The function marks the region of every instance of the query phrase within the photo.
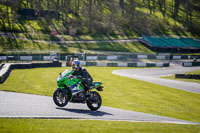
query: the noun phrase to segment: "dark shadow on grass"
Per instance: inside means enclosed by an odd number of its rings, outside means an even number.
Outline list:
[[[55,109],[63,110],[69,112],[80,114],[84,114],[94,116],[99,116],[110,115],[114,115],[112,114],[101,111],[95,111],[80,109],[73,109],[59,108],[58,107]]]

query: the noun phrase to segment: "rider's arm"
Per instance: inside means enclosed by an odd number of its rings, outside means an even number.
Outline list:
[[[75,71],[74,70],[70,70],[72,71],[64,75],[64,78],[66,76],[73,75]]]
[[[86,69],[83,69],[83,77],[84,79],[93,80],[91,76]]]
[[[83,77],[81,75],[76,72],[77,71],[72,70],[69,74],[68,72],[68,76],[72,75],[71,76],[71,77],[75,77],[81,79]]]

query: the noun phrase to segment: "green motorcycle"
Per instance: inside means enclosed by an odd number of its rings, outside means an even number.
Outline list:
[[[58,88],[55,91],[53,95],[53,99],[55,104],[60,107],[63,107],[67,105],[69,103],[67,102],[80,103],[86,103],[89,109],[93,111],[95,111],[99,109],[101,107],[102,101],[100,94],[97,91],[91,91],[95,89],[98,91],[103,91],[103,87],[102,82],[93,82],[90,87],[88,94],[86,96],[86,93],[84,89],[84,84],[83,86],[81,77],[70,75],[75,71],[71,70],[66,70],[62,73],[60,73],[60,75],[57,80],[57,84]]]

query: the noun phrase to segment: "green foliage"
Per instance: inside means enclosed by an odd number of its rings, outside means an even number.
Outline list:
[[[106,133],[128,133],[133,132],[138,133],[142,132],[143,133],[190,133],[196,133],[200,130],[200,126],[198,125],[194,125],[174,124],[156,123],[128,122],[124,122],[120,121],[116,122],[112,121],[97,121],[91,120],[93,121],[85,120],[62,120],[34,119],[0,119],[0,132],[4,133],[5,132],[15,133],[34,132],[47,133],[45,132],[54,133],[95,133]]]
[[[87,67],[87,69],[90,73],[95,81],[102,81],[104,85],[104,90],[101,94],[103,99],[103,105],[113,107],[147,113],[165,116],[198,122],[200,122],[200,105],[200,95],[171,88],[166,87],[141,81],[133,79],[117,76],[112,74],[112,71],[121,68],[109,67]],[[0,85],[0,90],[14,91],[18,92],[39,94],[42,95],[51,96],[56,88],[56,81],[58,74],[67,68],[40,68],[36,69],[13,70],[10,76],[5,83]]]
[[[70,4],[68,0],[58,1],[57,0],[39,1],[35,0],[31,1],[21,0],[23,1],[8,2],[8,7],[4,2],[0,3],[0,24],[0,30],[7,31],[46,33],[51,33],[53,27],[57,29],[60,34],[68,34],[70,31],[70,27],[74,27],[77,31],[76,35],[91,34],[126,34],[138,36],[145,35],[170,35],[193,36],[199,38],[200,25],[199,14],[199,10],[198,10],[200,6],[199,2],[195,0],[191,1],[185,0],[181,1],[178,9],[178,13],[176,17],[174,15],[175,6],[172,4],[172,0],[166,0],[166,8],[165,17],[160,10],[159,4],[158,4],[160,0],[150,0],[150,7],[148,1],[138,0],[134,0],[133,3],[134,5],[131,4],[132,1],[124,0],[120,2],[119,0],[107,1],[99,1],[93,0],[90,6],[89,1],[83,0],[70,0]],[[56,19],[48,16],[31,18],[29,17],[20,16],[17,12],[17,8],[23,8],[34,9],[54,11],[60,14],[60,18]],[[13,25],[17,24],[21,25],[23,29],[15,27],[8,25],[9,21]],[[7,7],[8,9],[8,14],[7,11]]]
[[[143,35],[150,35],[185,36],[197,38],[199,39],[200,24],[200,20],[198,19],[200,6],[198,1],[189,1],[193,8],[189,10],[186,4],[187,0],[181,1],[177,16],[175,19],[173,15],[174,8],[172,11],[172,0],[166,0],[166,12],[165,17],[160,10],[158,2],[160,0],[155,0],[155,4],[153,4],[153,0],[151,0],[150,6],[153,7],[151,12],[147,1],[139,0],[133,0],[134,6],[132,6],[131,1],[125,0],[121,4],[119,0],[107,1],[92,0],[92,6],[85,0],[70,0],[70,4],[68,0],[56,0],[40,1],[35,0],[31,1],[23,0],[21,1],[15,1],[11,3],[0,2],[0,31],[4,31],[15,32],[14,36],[35,40],[58,41],[62,40],[57,36],[52,35],[52,32],[55,28],[60,36],[61,35],[65,40],[99,40],[122,39],[136,38]],[[143,52],[152,53],[152,51],[138,43],[98,43],[90,45],[88,44],[72,44],[71,47],[61,44],[52,44],[52,47],[48,44],[31,42],[32,41],[24,41],[16,39],[8,39],[0,38],[0,48],[5,54],[5,51],[10,49],[25,50],[36,50],[40,49],[42,50],[57,49],[61,49],[62,52],[75,52],[72,50],[81,51],[88,50],[115,51],[130,52],[145,53]],[[26,17],[18,14],[18,8],[27,8],[36,11],[52,11],[60,14],[59,19],[47,15],[42,17]],[[69,32],[75,30],[76,32],[70,37]],[[187,17],[191,10],[190,18]]]

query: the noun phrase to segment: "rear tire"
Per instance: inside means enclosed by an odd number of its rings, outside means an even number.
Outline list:
[[[63,95],[63,91],[61,90],[56,90],[53,95],[53,99],[55,104],[60,107],[63,107],[67,105],[69,101],[69,98],[67,93]]]
[[[97,92],[94,91],[90,92],[90,97],[87,101],[87,105],[90,110],[95,111],[99,109],[101,107],[102,101],[100,94]]]

